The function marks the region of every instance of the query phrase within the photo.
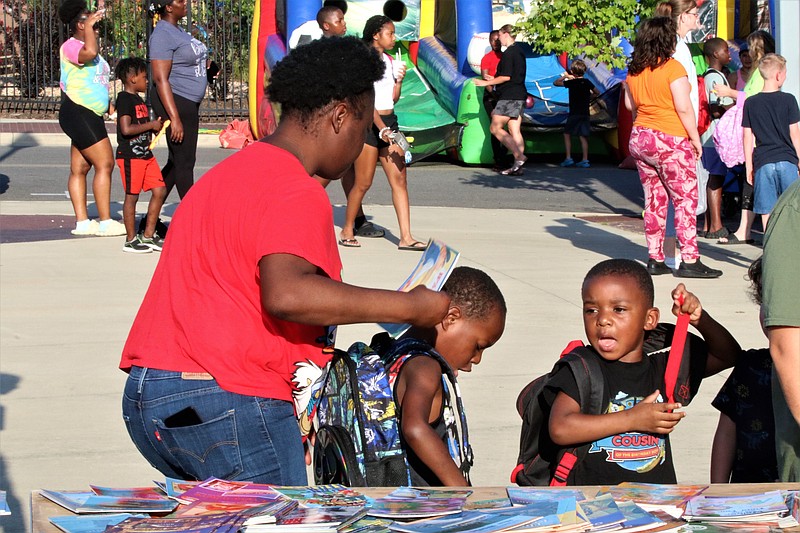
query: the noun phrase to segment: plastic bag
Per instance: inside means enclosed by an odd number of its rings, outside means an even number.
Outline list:
[[[714,145],[723,163],[729,168],[733,167],[744,162],[742,114],[745,98],[744,92],[739,92],[736,105],[728,109],[719,120],[713,135]]]
[[[241,120],[235,119],[219,134],[219,138],[222,148],[239,149],[243,148],[254,140],[248,119]]]

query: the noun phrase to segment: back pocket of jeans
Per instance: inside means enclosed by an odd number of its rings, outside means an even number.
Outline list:
[[[161,418],[153,421],[158,430],[159,436],[176,463],[183,471],[199,480],[215,477],[226,479],[233,479],[242,473],[243,469],[235,422],[235,412],[231,410],[217,418],[197,424],[170,428]]]

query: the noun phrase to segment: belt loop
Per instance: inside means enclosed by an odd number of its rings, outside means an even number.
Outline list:
[[[148,368],[144,367],[143,366],[142,371],[140,377],[138,381],[137,393],[141,395]]]

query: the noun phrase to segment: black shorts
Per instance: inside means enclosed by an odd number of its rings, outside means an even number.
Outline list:
[[[98,142],[108,138],[107,132],[103,118],[89,109],[78,104],[69,99],[67,95],[62,93],[62,100],[59,112],[59,122],[60,126],[64,132],[71,140],[78,150],[84,150],[92,146]]]
[[[564,132],[571,135],[584,137],[588,137],[591,133],[590,116],[576,116],[570,115],[567,119],[565,126]]]
[[[391,144],[386,142],[378,136],[379,132],[379,128],[373,123],[372,128],[367,133],[365,143],[370,146],[376,147],[380,150],[389,146]],[[396,114],[391,113],[384,115],[380,115],[385,125],[393,131],[398,131],[398,120]]]

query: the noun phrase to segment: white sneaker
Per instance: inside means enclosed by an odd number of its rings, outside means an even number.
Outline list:
[[[98,231],[96,233],[97,236],[105,237],[108,236],[117,236],[126,235],[126,230],[124,224],[112,219],[108,219],[99,223]]]
[[[88,236],[97,235],[99,228],[99,223],[95,220],[88,220],[83,223],[76,224],[76,228],[72,229],[71,232],[72,235],[81,236]]]

